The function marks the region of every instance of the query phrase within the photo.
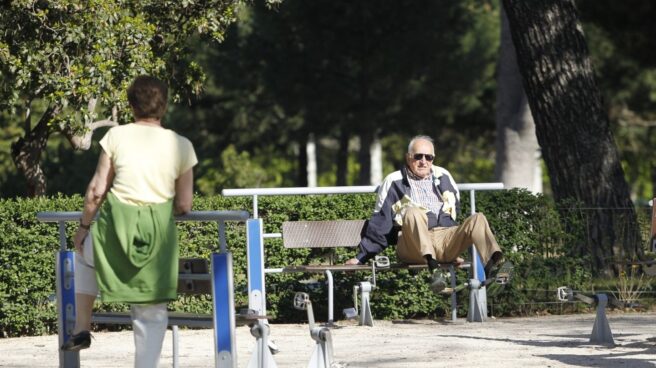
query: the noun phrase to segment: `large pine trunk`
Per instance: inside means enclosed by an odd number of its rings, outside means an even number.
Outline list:
[[[549,174],[554,197],[558,201],[569,198],[576,199],[583,203],[587,227],[587,242],[579,245],[581,253],[591,255],[597,271],[606,272],[612,270],[613,260],[622,257],[634,257],[642,254],[635,211],[609,126],[609,118],[603,106],[600,92],[595,82],[585,39],[573,0],[535,0],[530,2],[519,0],[503,0],[508,18],[524,87],[536,126],[536,133]]]
[[[523,89],[520,72],[517,65],[516,54],[511,37],[506,15],[502,8],[501,15],[501,37],[499,58],[497,70],[496,149],[495,179],[504,183],[506,188],[524,188],[535,193],[542,193],[539,148],[535,132],[535,127],[529,106]]]

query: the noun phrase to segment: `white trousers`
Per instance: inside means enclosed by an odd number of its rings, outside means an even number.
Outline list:
[[[131,312],[135,346],[135,368],[157,368],[161,352],[162,346],[168,322],[168,315],[165,302],[161,304],[147,305],[132,305]]]
[[[134,334],[135,350],[135,368],[157,368],[161,352],[162,346],[168,323],[168,314],[165,302],[160,304],[144,305],[131,304],[131,316]],[[91,236],[87,236],[83,245],[83,252],[82,256],[76,255],[75,260],[75,285],[76,293],[98,296],[98,289],[94,265],[93,252],[93,247]]]

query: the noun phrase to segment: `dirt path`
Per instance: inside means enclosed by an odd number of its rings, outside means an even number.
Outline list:
[[[373,328],[342,323],[342,327],[332,330],[335,360],[349,367],[413,368],[444,367],[628,367],[635,368],[656,367],[656,313],[610,314],[609,319],[616,343],[614,347],[592,345],[588,342],[595,316],[591,314],[577,315],[498,319],[482,323],[443,323],[431,321],[377,321]],[[57,336],[42,336],[7,339],[0,339],[0,367],[58,367]],[[91,348],[81,353],[81,366],[86,367],[132,367],[133,342],[131,331],[126,332],[96,333]],[[307,325],[286,325],[272,324],[271,329],[273,338],[282,351],[273,357],[279,367],[306,367],[314,347]],[[215,363],[212,350],[213,338],[210,330],[184,330],[180,329],[180,367],[210,367]],[[238,327],[237,338],[239,367],[246,367],[254,346],[254,340],[247,327]],[[172,366],[171,347],[171,334],[167,333],[160,367]]]

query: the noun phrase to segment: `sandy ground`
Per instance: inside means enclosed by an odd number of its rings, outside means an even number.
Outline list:
[[[376,321],[374,327],[361,327],[344,321],[332,330],[335,360],[347,367],[519,367],[656,367],[656,313],[640,313],[615,314],[607,316],[615,339],[615,346],[590,345],[589,339],[595,317],[594,314],[521,318],[493,319],[483,323],[446,323],[422,320],[394,321]],[[19,338],[0,339],[0,367],[58,367],[57,335]],[[91,348],[81,352],[81,367],[132,367],[133,343],[131,331],[95,333]],[[272,337],[282,350],[273,357],[278,367],[306,367],[314,347],[307,325],[288,325],[272,324]],[[180,367],[210,367],[215,363],[212,350],[213,339],[211,330],[186,330],[180,329]],[[237,328],[238,366],[246,368],[256,343],[246,326]],[[159,367],[172,367],[172,333],[168,332]]]

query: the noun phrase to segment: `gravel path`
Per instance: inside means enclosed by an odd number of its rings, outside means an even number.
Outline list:
[[[361,327],[348,322],[339,322],[340,326],[332,330],[336,361],[347,367],[415,368],[442,367],[629,367],[633,368],[656,367],[656,313],[641,313],[613,314],[608,317],[616,343],[614,347],[591,345],[588,341],[595,318],[594,314],[494,319],[484,323],[444,323],[425,320],[393,321],[375,321],[375,327]],[[0,339],[0,367],[58,367],[57,336],[41,336],[20,338]],[[81,352],[81,367],[132,367],[133,342],[131,331],[95,333],[91,348]],[[271,324],[272,337],[282,351],[273,357],[279,367],[306,367],[314,347],[307,325]],[[190,330],[180,329],[180,367],[210,367],[215,363],[212,350],[213,338],[210,330]],[[237,327],[238,367],[246,367],[256,342],[246,327]],[[159,367],[172,366],[171,345],[171,334],[168,332]]]

